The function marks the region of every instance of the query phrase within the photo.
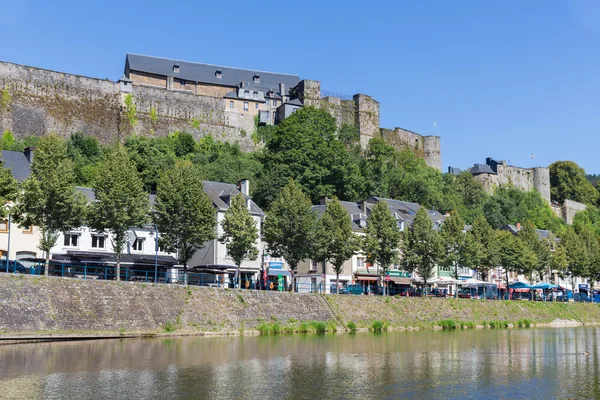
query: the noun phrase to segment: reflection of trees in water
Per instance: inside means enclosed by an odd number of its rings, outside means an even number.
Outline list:
[[[104,396],[117,388],[135,397],[190,398],[206,397],[235,398],[309,398],[392,397],[399,393],[412,397],[437,396],[472,396],[473,390],[504,390],[510,386],[524,391],[537,390],[536,395],[556,397],[596,397],[600,394],[598,340],[600,328],[563,328],[556,329],[474,330],[450,332],[394,332],[378,334],[299,335],[275,337],[197,337],[183,338],[95,341],[9,346],[0,346],[0,386],[22,387],[24,391],[41,391],[40,398],[66,390],[78,390],[84,394]],[[20,380],[24,372],[35,378]]]

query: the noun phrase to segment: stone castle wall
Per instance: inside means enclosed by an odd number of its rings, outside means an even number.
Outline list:
[[[120,92],[119,84],[114,82],[35,68],[0,61],[0,92],[7,101],[0,102],[0,131],[10,130],[18,139],[30,135],[43,135],[51,131],[63,136],[79,131],[96,136],[103,143],[121,139],[133,130],[126,115],[124,101],[126,94]],[[254,129],[253,116],[226,111],[223,100],[208,96],[200,96],[181,91],[167,91],[158,87],[134,86],[132,94],[137,113],[136,133],[143,135],[156,135],[163,136],[176,130],[190,132],[197,138],[209,135],[221,140],[239,143],[246,152],[256,148],[250,137]],[[157,118],[152,119],[150,113],[154,106]]]
[[[523,168],[502,164],[498,164],[497,169],[497,175],[489,174],[481,174],[474,176],[475,180],[480,181],[488,193],[492,193],[495,188],[505,185],[512,185],[524,191],[537,190],[546,201],[550,202],[550,190],[549,169],[545,167]]]

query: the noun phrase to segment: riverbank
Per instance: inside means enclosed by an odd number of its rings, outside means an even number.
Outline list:
[[[585,303],[551,303],[520,301],[485,301],[458,299],[420,298],[301,294],[148,284],[0,274],[0,338],[29,337],[33,338],[64,337],[131,337],[165,335],[198,335],[267,334],[355,330],[390,330],[496,328],[541,326],[592,325],[600,323],[600,305]]]

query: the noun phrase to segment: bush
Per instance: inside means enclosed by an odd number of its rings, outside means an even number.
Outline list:
[[[477,326],[476,325],[474,322],[470,321],[466,322],[461,322],[460,325],[462,329],[473,329]]]
[[[302,322],[299,327],[298,330],[298,332],[303,333],[307,333],[309,330],[309,324],[306,322]]]
[[[165,323],[164,330],[166,333],[171,333],[175,331],[175,325],[170,321],[168,321]]]
[[[376,320],[378,321],[373,321],[372,324],[371,329],[375,332],[381,332],[383,329],[384,325],[382,321]]]
[[[524,327],[528,328],[531,327],[532,323],[532,321],[528,319],[520,319],[517,323],[517,324],[520,328]]]
[[[311,324],[312,329],[316,332],[319,333],[324,333],[326,330],[327,326],[325,322],[321,321],[312,321]]]
[[[456,330],[458,325],[455,320],[451,319],[447,319],[445,320],[441,320],[439,323],[443,330]]]
[[[355,323],[353,322],[348,322],[347,325],[347,329],[351,332],[356,332],[357,328]]]
[[[328,321],[326,325],[326,330],[329,332],[337,332],[337,325],[336,323],[332,321]]]

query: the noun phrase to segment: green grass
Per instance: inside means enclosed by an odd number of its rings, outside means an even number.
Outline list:
[[[317,333],[322,333],[326,332],[327,326],[327,325],[325,322],[321,321],[312,321],[310,324],[311,328]]]
[[[460,322],[460,327],[463,329],[472,329],[476,328],[476,324],[474,322],[470,321],[465,321],[467,322]]]
[[[376,320],[377,321],[373,321],[371,326],[371,330],[375,332],[380,332],[382,331],[384,327],[384,323],[382,321]]]
[[[446,320],[441,320],[439,323],[443,330],[454,330],[458,328],[460,326],[459,325],[455,320],[451,319],[444,319]]]
[[[521,319],[517,321],[517,323],[518,327],[523,328],[523,327],[527,328],[531,327],[532,323],[532,321],[528,319]]]
[[[166,333],[171,333],[175,331],[176,329],[175,324],[174,324],[170,321],[168,321],[165,323],[164,330]]]

